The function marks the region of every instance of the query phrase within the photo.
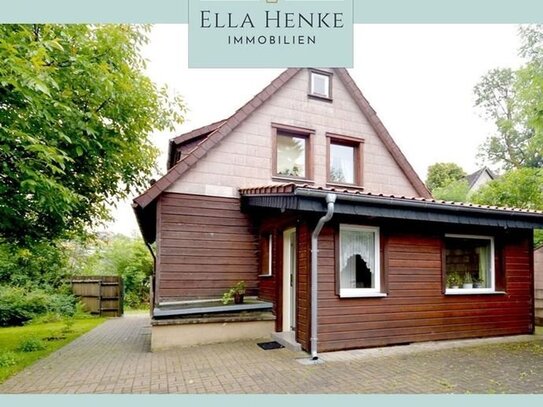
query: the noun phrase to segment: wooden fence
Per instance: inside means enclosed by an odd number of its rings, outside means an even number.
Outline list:
[[[72,292],[79,297],[81,301],[84,305],[86,310],[93,314],[108,317],[117,317],[122,316],[124,311],[123,306],[123,282],[121,277],[115,276],[79,276],[71,280]]]

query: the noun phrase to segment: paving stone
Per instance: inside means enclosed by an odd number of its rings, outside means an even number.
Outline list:
[[[149,316],[128,316],[110,320],[0,385],[0,393],[294,393],[543,393],[543,336],[523,336],[488,340],[439,342],[391,348],[346,351],[321,354],[320,364],[302,365],[297,359],[309,356],[284,349],[265,351],[256,346],[256,341],[248,341],[210,345],[154,353],[150,353]]]

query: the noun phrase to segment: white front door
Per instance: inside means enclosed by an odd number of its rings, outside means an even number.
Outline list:
[[[296,252],[296,229],[294,228],[284,230],[283,235],[283,331],[294,331],[296,324],[296,263],[297,259]]]

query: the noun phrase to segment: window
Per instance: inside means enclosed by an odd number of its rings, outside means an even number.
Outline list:
[[[273,252],[272,248],[273,240],[272,234],[268,234],[261,237],[260,243],[261,253],[261,269],[260,276],[272,276],[272,262]]]
[[[362,163],[361,155],[362,150],[361,145],[364,140],[351,137],[343,136],[327,133],[328,163],[328,184],[341,184],[362,185]]]
[[[284,133],[277,133],[277,174],[279,175],[300,177],[305,179],[306,173],[306,162],[307,138]]]
[[[445,248],[445,263],[446,293],[457,294],[463,294],[475,292],[493,292],[495,288],[494,242],[493,237],[481,236],[446,235],[444,240]]]
[[[332,74],[324,71],[310,70],[310,90],[309,95],[314,97],[326,99],[331,100],[331,78]]]
[[[381,285],[381,281],[379,240],[379,228],[375,227],[340,225],[339,239],[340,251],[338,264],[339,268],[339,293],[340,297],[352,297],[375,296],[384,295],[380,293]]]
[[[311,171],[311,135],[315,131],[286,125],[271,124],[275,131],[275,144],[273,160],[273,176],[281,178],[296,178],[304,180],[310,180],[312,176]]]

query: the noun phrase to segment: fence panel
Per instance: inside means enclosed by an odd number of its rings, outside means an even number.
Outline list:
[[[124,312],[123,303],[123,282],[121,277],[113,276],[79,276],[71,280],[72,290],[73,294],[79,297],[84,306],[91,314],[109,317],[117,317],[122,316]]]

